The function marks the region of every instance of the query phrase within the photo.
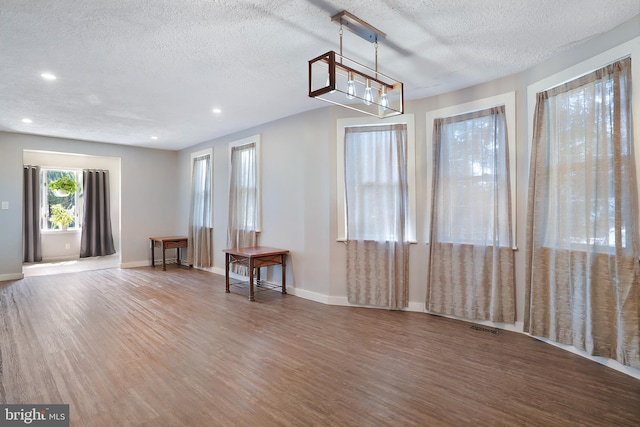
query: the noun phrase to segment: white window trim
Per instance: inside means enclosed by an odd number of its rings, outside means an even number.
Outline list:
[[[190,158],[190,184],[191,182],[190,195],[192,191],[193,181],[193,173],[194,159],[200,157],[208,155],[210,160],[209,164],[210,180],[210,190],[212,194],[210,194],[210,198],[211,225],[213,226],[213,177],[213,151],[212,147],[207,149],[201,150],[196,152],[192,152]]]
[[[640,36],[631,40],[546,78],[531,84],[527,88],[528,122],[528,158],[531,159],[536,98],[538,92],[544,91],[575,79],[623,58],[632,57],[632,103],[640,103],[640,64],[634,62],[640,62]],[[638,105],[632,105],[632,123],[634,139],[634,144],[633,148],[636,168],[640,165],[640,126],[640,109]],[[638,186],[638,200],[640,200],[640,186]],[[530,161],[527,166],[530,167]]]
[[[338,230],[337,237],[337,241],[347,241],[346,228],[347,219],[346,214],[345,184],[344,177],[344,146],[345,128],[350,127],[401,124],[407,124],[407,171],[409,206],[409,229],[407,234],[409,239],[409,243],[417,243],[416,234],[416,188],[415,184],[416,180],[415,165],[415,126],[413,114],[405,114],[401,116],[391,117],[383,119],[377,119],[369,117],[347,118],[337,120],[337,216],[337,224]]]
[[[434,120],[487,109],[498,106],[504,105],[509,149],[510,186],[511,194],[511,216],[513,245],[512,249],[517,250],[516,228],[516,192],[517,176],[516,167],[517,163],[516,158],[517,154],[516,147],[516,93],[514,91],[498,95],[427,112],[426,117],[426,150],[428,168],[426,192],[427,196],[426,203],[425,233],[424,240],[429,245],[430,230],[433,174],[433,134]]]
[[[256,169],[257,213],[257,227],[256,231],[257,233],[261,232],[262,224],[262,211],[261,168],[261,134],[257,134],[252,136],[230,142],[228,150],[228,163],[229,167],[228,180],[228,195],[230,191],[231,175],[231,156],[233,148],[253,143],[255,143],[256,157]]]

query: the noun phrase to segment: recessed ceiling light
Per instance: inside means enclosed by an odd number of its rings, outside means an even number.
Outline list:
[[[219,108],[215,108],[211,111],[216,114],[222,113],[220,112],[223,111]]]
[[[22,121],[24,123],[28,123],[26,124],[32,123],[32,120],[28,118],[23,118]]]
[[[153,140],[157,140],[159,138],[156,136],[151,136],[152,141]]]
[[[48,73],[42,73],[41,76],[43,79],[50,80],[56,80],[57,78],[54,74]]]

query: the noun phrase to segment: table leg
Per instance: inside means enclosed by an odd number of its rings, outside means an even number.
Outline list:
[[[261,269],[262,268],[258,267],[254,270],[256,270],[256,283],[259,288],[261,285]]]
[[[150,240],[151,244],[151,263],[152,267],[155,267],[155,259],[154,254],[155,242],[152,240]]]
[[[176,248],[177,256],[177,265],[179,266],[181,265],[180,256],[180,248]]]
[[[251,301],[255,301],[254,292],[254,282],[253,284],[254,276],[254,263],[253,258],[250,258],[249,263],[249,281],[250,291],[249,300]]]
[[[163,271],[166,271],[166,253],[165,255],[166,248],[164,243],[163,241],[162,250],[162,259]]]
[[[225,257],[225,293],[230,293],[229,286],[229,276],[230,258],[230,254],[226,252]]]
[[[282,254],[281,256],[282,263],[281,261],[282,269],[282,294],[287,294],[286,287],[286,254]]]

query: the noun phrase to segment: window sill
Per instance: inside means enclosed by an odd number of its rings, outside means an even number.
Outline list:
[[[348,242],[348,239],[344,238],[340,238],[336,239],[337,242],[341,242],[344,243]],[[417,244],[418,242],[415,240],[410,240],[405,243],[413,244]]]
[[[73,228],[75,229],[59,230],[41,230],[41,234],[76,234],[81,233],[82,230],[78,228]]]

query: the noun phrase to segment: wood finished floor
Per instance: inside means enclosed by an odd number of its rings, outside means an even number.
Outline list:
[[[69,403],[72,426],[501,426],[638,426],[640,422],[640,381],[606,367],[517,333],[503,331],[497,335],[471,329],[468,323],[416,313],[329,306],[271,291],[256,294],[256,303],[248,302],[245,289],[233,288],[231,294],[224,294],[224,277],[200,271],[171,268],[164,272],[157,268],[115,269],[26,278],[20,281],[0,283],[0,401],[6,403]]]

